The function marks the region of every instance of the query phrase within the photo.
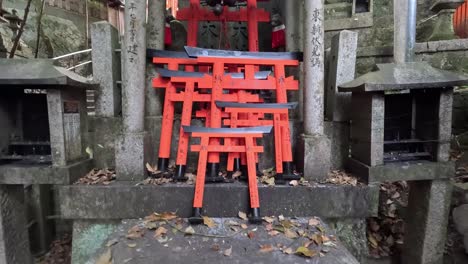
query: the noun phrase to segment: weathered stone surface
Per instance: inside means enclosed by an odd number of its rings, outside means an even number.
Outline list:
[[[455,224],[455,226],[458,232],[462,234],[468,235],[468,204],[465,204],[458,207],[454,208],[453,213],[453,220]]]
[[[327,103],[325,111],[326,117],[329,121],[349,121],[350,117],[351,95],[350,93],[338,93],[338,86],[342,84],[353,80],[355,76],[356,55],[358,34],[351,31],[345,30],[333,37],[331,51],[327,85],[326,90],[326,103]]]
[[[444,246],[446,237],[449,210],[452,191],[452,185],[450,181],[446,180],[436,180],[432,181],[414,181],[410,183],[410,191],[405,230],[411,230],[411,232],[406,232],[402,259],[403,263],[428,264],[434,264],[443,263]]]
[[[305,180],[318,181],[324,180],[327,177],[331,167],[331,146],[330,139],[323,135],[301,135],[300,141],[297,147],[298,151],[298,157],[304,157],[297,160],[298,167],[303,173]]]
[[[116,139],[121,131],[122,121],[120,117],[100,117],[96,116],[91,118],[92,126],[94,128],[92,133],[94,138],[92,142],[93,142],[93,156],[95,167],[100,168],[115,168],[115,153],[116,155],[115,149]]]
[[[347,167],[353,174],[358,175],[365,181],[368,182],[404,181],[421,180],[448,179],[455,176],[455,167],[453,162],[435,162],[425,161],[392,163],[371,167],[355,159],[350,158],[347,163]]]
[[[367,230],[367,226],[366,219],[352,218],[346,218],[344,219],[327,219],[326,222],[330,227],[337,234],[339,239],[343,244],[351,253],[355,257],[362,263],[366,256],[368,256],[368,247]]]
[[[96,263],[97,259],[93,255],[98,251],[100,247],[105,247],[105,243],[110,235],[117,230],[118,225],[118,221],[107,220],[99,221],[88,220],[84,221],[80,220],[76,220],[73,224],[72,260],[71,264],[87,264]]]
[[[19,184],[71,184],[88,173],[93,167],[93,160],[89,159],[81,161],[61,167],[57,167],[45,165],[4,165],[0,166],[0,184],[6,184],[10,185]]]
[[[26,224],[24,198],[24,187],[21,185],[8,186],[2,185],[0,187],[0,253],[0,263],[9,264],[16,264],[20,263],[28,264],[32,264],[32,257],[30,251],[29,239]]]
[[[144,217],[154,212],[176,211],[181,217],[187,217],[191,215],[194,186],[183,184],[169,184],[162,186],[137,186],[133,183],[117,182],[108,186],[81,186],[77,185],[59,187],[60,209],[63,218],[70,219],[120,219]],[[379,189],[376,185],[353,187],[353,186],[319,185],[315,187],[300,187],[278,186],[273,187],[259,186],[261,210],[262,215],[309,216],[313,215],[328,218],[335,218],[344,217],[359,218],[371,216],[377,213]],[[248,189],[246,185],[241,183],[232,184],[214,184],[205,186],[204,209],[205,215],[221,217],[236,217],[239,211],[248,211]],[[122,206],[122,204],[131,204],[136,206]]]
[[[271,237],[263,225],[248,226],[248,230],[234,234],[227,222],[231,221],[242,222],[237,218],[211,218],[217,226],[210,228],[203,225],[192,226],[195,232],[202,234],[220,235],[229,234],[233,235],[223,238],[218,238],[198,236],[185,236],[180,232],[167,232],[168,242],[160,242],[154,238],[154,232],[147,232],[140,238],[130,241],[136,246],[128,247],[129,242],[125,237],[129,229],[137,225],[143,225],[142,221],[132,220],[124,220],[108,238],[90,258],[95,259],[104,254],[110,249],[113,263],[125,263],[129,258],[133,264],[146,264],[154,260],[163,263],[193,263],[197,264],[212,263],[220,263],[224,264],[231,263],[308,263],[335,264],[355,264],[359,263],[338,240],[335,247],[329,247],[329,252],[320,256],[315,256],[308,260],[295,254],[285,254],[276,249],[278,244],[289,245],[295,250],[300,246],[300,242],[290,244],[294,241],[282,235]],[[260,252],[260,245],[270,245],[275,249],[270,252]],[[324,227],[324,233],[329,236],[335,233],[324,224],[320,224]],[[296,220],[301,223],[301,228],[306,229],[307,219],[301,218]],[[249,230],[253,230],[254,237],[250,238],[245,234]],[[187,220],[183,218],[183,230],[188,226]],[[227,249],[231,249],[231,254],[222,255]],[[113,245],[109,247],[105,246],[108,241],[112,241]],[[311,250],[319,250],[311,244]],[[168,225],[163,226],[170,230]],[[217,244],[220,249],[215,249]],[[298,240],[305,240],[300,238]]]
[[[91,24],[92,55],[93,77],[95,81],[99,83],[99,87],[95,92],[95,110],[96,116],[107,117],[113,117],[118,115],[121,111],[121,91],[117,85],[117,81],[121,81],[121,62],[120,57],[116,51],[117,48],[120,48],[119,41],[119,34],[116,28],[107,22],[100,22]]]
[[[350,126],[349,122],[325,122],[325,134],[330,137],[331,149],[331,169],[343,169],[345,166],[350,154],[349,143],[350,130]]]
[[[143,180],[146,173],[145,163],[148,156],[148,148],[144,147],[149,145],[149,138],[147,132],[141,133],[128,133],[121,135],[117,138],[116,147],[116,164],[117,180],[122,181],[136,181]]]

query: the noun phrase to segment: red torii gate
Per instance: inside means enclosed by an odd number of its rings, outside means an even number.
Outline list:
[[[229,10],[229,6],[225,6],[222,14],[218,16],[208,9],[201,7],[200,0],[190,0],[190,7],[182,9],[178,11],[176,16],[178,20],[188,21],[188,25],[187,46],[197,47],[198,26],[200,21],[236,22],[248,22],[248,45],[249,51],[259,51],[258,38],[258,22],[270,22],[270,13],[262,9],[257,8],[257,0],[247,0],[247,7],[234,11]]]

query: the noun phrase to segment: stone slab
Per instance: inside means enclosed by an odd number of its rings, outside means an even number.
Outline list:
[[[410,193],[408,201],[408,213],[405,222],[405,230],[411,230],[411,232],[406,232],[402,255],[402,263],[427,264],[438,264],[443,262],[450,204],[452,189],[452,183],[448,180],[436,180],[432,181],[414,181],[410,183]]]
[[[122,124],[121,118],[115,117],[100,117],[96,116],[89,119],[92,123],[94,140],[93,141],[93,153],[94,163],[96,168],[115,168],[115,139],[119,134],[121,130]]]
[[[128,133],[121,135],[117,138],[116,147],[116,166],[117,180],[122,181],[143,180],[146,173],[145,163],[148,156],[147,150],[150,145],[148,133],[144,132],[142,133]]]
[[[127,231],[134,226],[142,226],[145,230],[143,220],[124,220],[117,226],[116,231],[109,235],[107,240],[102,242],[95,254],[88,256],[87,262],[81,263],[93,263],[102,256],[107,256],[111,258],[113,263],[129,263],[136,264],[159,263],[191,263],[195,264],[210,263],[290,263],[355,264],[359,263],[339,241],[334,242],[336,246],[323,246],[328,252],[319,257],[304,258],[295,254],[284,254],[277,248],[277,244],[289,246],[295,251],[300,245],[309,239],[305,238],[290,239],[281,234],[274,237],[270,236],[264,225],[247,225],[247,229],[236,233],[231,228],[228,221],[235,221],[239,223],[247,223],[237,218],[212,218],[216,226],[211,228],[201,225],[191,227],[198,234],[225,236],[224,238],[198,236],[185,236],[180,232],[173,232],[168,224],[161,223],[168,231],[166,235],[167,239],[154,239],[154,232],[147,230],[141,238],[130,240],[126,239]],[[311,235],[320,232],[313,229],[307,230],[307,219],[301,218],[296,220],[300,224],[300,228],[306,230]],[[336,234],[325,224],[321,222],[325,235],[331,236]],[[260,252],[260,245],[272,245],[272,252]],[[186,219],[182,219],[182,230],[189,226]],[[309,250],[321,251],[316,245],[312,243]],[[231,254],[224,255],[226,249],[231,249]],[[247,236],[247,232],[252,232],[252,239]],[[73,255],[79,252],[74,251]]]
[[[31,256],[29,240],[26,224],[24,197],[24,188],[22,185],[6,186],[0,186],[0,256],[0,263],[5,264],[32,264],[32,256]]]
[[[326,179],[331,168],[331,145],[330,141],[326,136],[322,135],[318,136],[301,135],[301,137],[297,148],[298,152],[297,157],[304,157],[302,158],[298,158],[297,161],[298,168],[302,171],[305,179],[308,180],[313,180],[320,181]]]
[[[453,162],[435,162],[425,161],[413,162],[393,163],[371,167],[355,159],[350,158],[347,163],[348,170],[366,182],[372,183],[373,182],[385,182],[425,180],[448,179],[454,177],[455,173],[455,167]]]
[[[181,217],[187,217],[191,215],[194,186],[185,184],[169,184],[162,186],[137,186],[133,183],[116,182],[108,186],[62,186],[58,188],[61,216],[66,219],[121,219],[145,217],[153,212],[176,211]],[[299,186],[295,187],[285,186],[259,186],[259,192],[262,215],[308,216],[312,215],[329,218],[352,217],[366,217],[376,215],[378,202],[379,190],[378,185],[362,186],[318,185],[314,187]],[[204,211],[208,216],[225,217],[236,217],[239,211],[248,211],[248,189],[245,183],[231,183],[229,184],[210,184],[205,187],[204,206]],[[126,204],[131,206],[122,206]]]
[[[93,167],[93,162],[90,158],[64,167],[55,167],[48,165],[4,165],[0,166],[0,184],[5,184],[10,185],[19,184],[23,185],[30,184],[53,184],[64,185],[73,183],[90,171]]]

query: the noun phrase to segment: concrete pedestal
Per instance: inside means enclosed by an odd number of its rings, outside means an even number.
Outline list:
[[[438,264],[443,263],[444,247],[445,243],[452,189],[451,180],[436,180],[432,181],[415,181],[410,183],[410,191],[408,209],[409,214],[407,216],[405,230],[407,230],[402,258],[402,263],[421,264]]]
[[[24,189],[22,185],[1,185],[0,190],[0,263],[5,264],[32,264],[32,257],[30,251],[30,247],[28,234],[26,224],[24,198]]]
[[[148,153],[145,153],[149,144],[149,137],[147,133],[143,132],[144,133],[127,133],[120,136],[116,143],[116,162],[117,180],[122,181],[138,181],[143,180],[146,176],[145,162],[146,163],[145,157],[148,157]]]
[[[115,145],[116,141],[115,138],[117,138],[121,130],[122,124],[121,118],[117,117],[103,117],[97,116],[93,118],[92,117],[94,135],[93,154],[94,163],[96,168],[115,168],[116,164],[115,159]]]
[[[321,181],[327,178],[328,172],[330,171],[331,149],[331,145],[330,141],[326,136],[322,135],[307,135],[303,134],[300,139],[298,149],[298,167],[303,173],[305,179],[311,181]]]

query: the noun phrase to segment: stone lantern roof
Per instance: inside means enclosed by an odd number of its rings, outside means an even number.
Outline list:
[[[97,84],[86,78],[60,67],[54,65],[52,60],[42,59],[0,59],[0,87],[23,86],[37,86],[42,89],[53,88],[55,89],[69,87],[85,89],[93,89]]]
[[[437,69],[431,66],[426,62],[411,62],[407,63],[397,64],[392,63],[386,64],[377,64],[378,70],[376,71],[365,74],[352,81],[339,86],[339,92],[369,92],[392,91],[411,89],[444,88],[450,88],[456,86],[468,85],[468,75]]]

